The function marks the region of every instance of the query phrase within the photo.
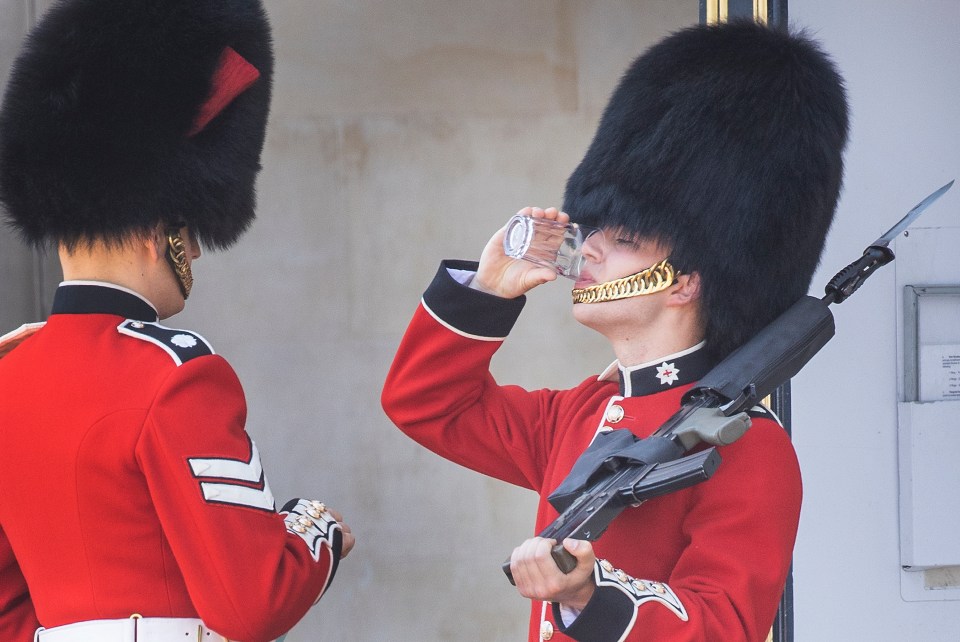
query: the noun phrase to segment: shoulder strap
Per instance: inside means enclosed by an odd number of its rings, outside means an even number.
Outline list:
[[[45,325],[45,322],[36,322],[21,325],[20,327],[6,334],[0,336],[0,358],[4,357],[21,343]]]
[[[212,347],[201,335],[185,330],[168,328],[157,323],[133,320],[127,319],[117,327],[119,333],[151,343],[164,350],[174,361],[179,366],[193,358],[215,354]]]

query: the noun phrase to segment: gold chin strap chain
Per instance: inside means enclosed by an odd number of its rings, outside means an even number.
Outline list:
[[[676,272],[667,259],[664,260],[638,273],[612,281],[572,290],[573,303],[598,303],[656,293],[666,289],[674,283]]]
[[[179,280],[180,288],[185,300],[188,298],[193,284],[193,278],[191,268],[186,257],[186,251],[183,240],[178,230],[169,230],[167,233],[168,247],[168,257],[173,268],[175,274]]]

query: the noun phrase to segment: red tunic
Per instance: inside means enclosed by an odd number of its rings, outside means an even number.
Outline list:
[[[156,312],[143,300],[122,289],[90,285],[61,285],[48,323],[0,360],[0,576],[0,640],[28,642],[39,623],[47,628],[86,620],[125,618],[137,612],[145,617],[200,617],[210,628],[231,639],[251,642],[272,639],[288,631],[320,596],[332,578],[340,552],[338,527],[329,523],[293,530],[294,517],[278,514],[254,444],[245,431],[245,397],[233,369],[197,335],[156,325]]]
[[[594,544],[598,561],[594,598],[569,628],[557,622],[560,611],[535,601],[531,609],[530,640],[540,639],[542,628],[555,639],[707,641],[764,640],[772,623],[788,571],[798,523],[801,495],[799,467],[789,437],[768,414],[754,418],[748,432],[736,443],[719,449],[723,462],[711,480],[624,511]],[[401,343],[381,397],[387,414],[409,436],[444,457],[485,474],[536,491],[540,496],[536,527],[537,533],[558,516],[546,498],[561,482],[600,429],[627,429],[640,438],[648,435],[677,410],[683,392],[709,369],[695,349],[631,371],[620,368],[619,380],[591,377],[573,389],[528,391],[515,386],[498,386],[489,372],[489,361],[516,320],[524,301],[499,299],[457,284],[446,268],[472,269],[472,263],[446,262],[426,293]]]

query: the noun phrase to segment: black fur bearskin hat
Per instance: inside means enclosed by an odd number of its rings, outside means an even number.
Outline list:
[[[848,107],[842,78],[827,55],[807,35],[768,28],[749,20],[716,25],[688,27],[662,40],[638,58],[626,72],[606,108],[590,148],[567,182],[564,208],[575,222],[656,239],[671,248],[670,261],[678,271],[701,274],[708,349],[718,358],[725,356],[807,293],[838,199],[843,173],[842,153],[848,136]]]
[[[260,0],[61,0],[46,14],[28,38],[13,67],[0,112],[0,199],[9,222],[28,242],[38,245],[100,239],[117,242],[131,232],[148,231],[159,222],[188,224],[205,247],[226,248],[238,239],[254,218],[255,187],[269,106],[273,63],[270,28]]]

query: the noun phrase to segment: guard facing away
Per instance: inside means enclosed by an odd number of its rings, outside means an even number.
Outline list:
[[[601,229],[583,240],[583,262],[573,290],[573,317],[607,338],[617,361],[570,390],[526,390],[494,381],[488,365],[519,317],[527,291],[557,278],[556,270],[504,254],[504,228],[494,234],[477,262],[445,261],[427,289],[398,350],[381,396],[385,411],[403,432],[438,454],[487,475],[536,491],[540,497],[535,533],[555,520],[563,501],[550,502],[588,446],[628,430],[626,442],[646,438],[679,409],[682,396],[717,363],[806,294],[837,204],[848,126],[846,98],[841,77],[816,43],[801,33],[772,30],[749,21],[683,29],[658,43],[632,63],[612,96],[585,157],[568,180],[563,209],[523,208],[523,216]],[[788,436],[767,409],[757,405],[750,413],[750,428],[737,441],[717,447],[723,462],[709,480],[621,511],[601,535],[561,542],[576,563],[562,571],[554,560],[552,539],[534,537],[518,545],[508,568],[520,594],[532,600],[530,640],[763,641],[769,632],[789,567],[799,519],[801,488],[799,466]]]
[[[182,310],[193,283],[192,266],[204,246],[225,249],[234,243],[254,219],[254,186],[267,122],[273,61],[269,24],[260,0],[66,0],[53,6],[29,37],[13,69],[0,112],[0,199],[6,220],[29,243],[58,250],[64,275],[47,322],[28,324],[0,340],[0,640],[62,642],[156,642],[221,639],[261,642],[283,636],[328,589],[340,560],[351,550],[355,539],[337,512],[318,501],[293,498],[278,512],[256,445],[246,431],[245,393],[231,367],[200,334],[159,323]]]

